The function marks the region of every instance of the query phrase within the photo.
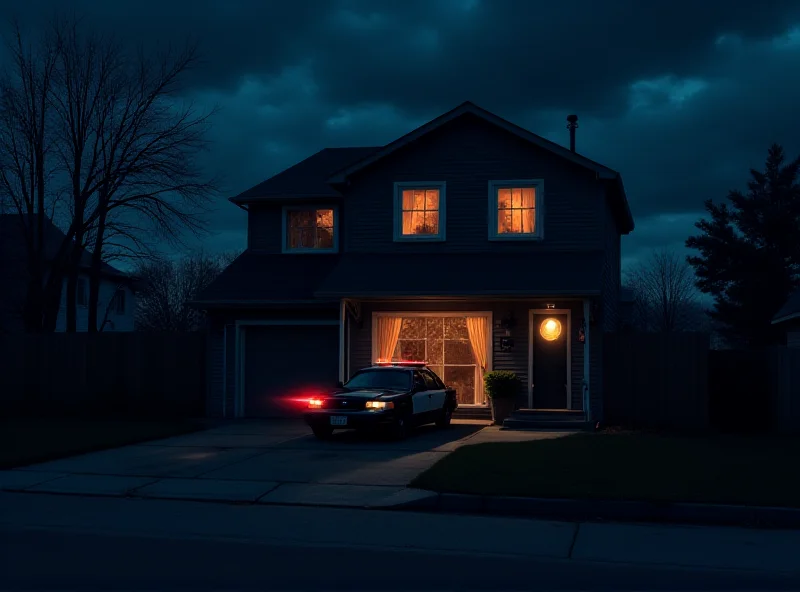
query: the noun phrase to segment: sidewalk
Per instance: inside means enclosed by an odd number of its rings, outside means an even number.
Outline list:
[[[328,547],[361,549],[374,554],[379,548],[412,550],[427,553],[449,553],[502,556],[538,558],[582,564],[597,563],[758,572],[766,574],[800,574],[800,531],[765,531],[736,528],[622,524],[582,524],[501,517],[371,511],[310,507],[244,506],[193,502],[0,493],[0,525],[6,537],[22,530],[45,529],[79,533],[111,533],[115,536],[137,536],[229,540],[286,547]]]

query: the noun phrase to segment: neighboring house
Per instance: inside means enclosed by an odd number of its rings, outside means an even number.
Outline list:
[[[0,260],[3,264],[3,285],[0,291],[0,328],[7,332],[16,332],[24,330],[20,313],[24,302],[27,282],[25,237],[23,224],[27,219],[16,214],[2,214],[0,218]],[[98,323],[106,322],[102,331],[134,331],[135,278],[103,262],[101,269],[101,279],[99,295]],[[80,263],[81,271],[78,279],[76,319],[77,331],[88,331],[89,272],[91,261],[91,252],[83,250]],[[46,218],[44,234],[44,250],[47,261],[52,262],[65,237],[64,233]],[[59,314],[57,318],[56,331],[61,332],[66,331],[66,278],[63,284]]]
[[[792,294],[784,305],[777,314],[773,317],[772,324],[777,325],[785,332],[787,346],[793,348],[800,348],[800,288]]]
[[[210,331],[208,413],[233,417],[286,414],[284,399],[302,399],[378,360],[424,360],[457,392],[461,406],[486,406],[482,373],[491,370],[514,370],[522,381],[517,405],[527,408],[584,410],[591,421],[602,419],[601,341],[598,334],[618,328],[620,288],[620,238],[634,227],[620,174],[467,102],[383,147],[327,148],[229,200],[248,212],[247,249],[192,303],[208,312]]]

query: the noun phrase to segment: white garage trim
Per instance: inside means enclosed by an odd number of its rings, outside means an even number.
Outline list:
[[[234,393],[234,417],[239,418],[244,417],[245,377],[245,335],[247,326],[340,326],[340,320],[318,319],[275,319],[273,320],[236,320],[235,325],[235,365],[236,377]],[[339,354],[341,360],[342,352]]]

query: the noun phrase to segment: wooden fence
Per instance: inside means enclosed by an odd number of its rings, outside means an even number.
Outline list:
[[[767,367],[770,378],[770,393],[772,426],[778,431],[784,433],[800,433],[800,348],[779,347],[767,351]]]
[[[75,414],[86,415],[169,416],[202,416],[205,412],[205,334],[104,333],[55,333],[40,335],[29,334],[0,336],[0,410],[3,414],[32,413],[47,415]]]
[[[709,335],[704,333],[649,334],[643,333],[611,333],[603,335],[603,378],[604,418],[606,423],[639,428],[653,428],[677,430],[704,430],[709,426],[708,374]]]

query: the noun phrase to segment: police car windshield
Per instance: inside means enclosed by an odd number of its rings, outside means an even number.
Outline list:
[[[360,372],[354,376],[344,385],[349,388],[381,389],[402,390],[406,390],[410,388],[411,382],[411,374],[408,370],[398,369],[377,369],[373,370],[365,370]]]

